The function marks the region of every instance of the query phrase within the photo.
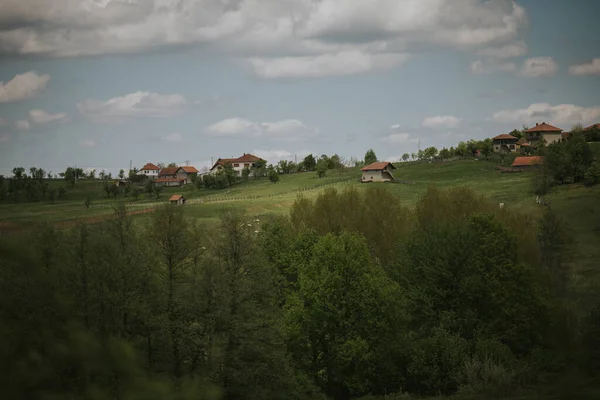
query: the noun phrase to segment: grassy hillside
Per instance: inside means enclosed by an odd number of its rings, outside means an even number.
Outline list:
[[[299,193],[310,198],[316,196],[324,187],[334,187],[340,190],[350,186],[363,190],[370,185],[383,185],[400,198],[404,205],[412,207],[423,192],[430,186],[445,188],[466,186],[498,203],[505,202],[505,207],[529,214],[540,215],[544,208],[535,203],[535,196],[532,190],[530,173],[503,174],[494,169],[495,163],[473,160],[444,163],[399,164],[394,174],[403,183],[360,183],[360,170],[355,167],[344,172],[330,171],[325,178],[320,179],[313,173],[302,173],[282,176],[276,185],[265,179],[253,180],[226,190],[200,190],[190,185],[183,188],[166,188],[159,199],[144,194],[135,202],[131,196],[124,199],[132,209],[143,209],[165,202],[172,194],[181,193],[193,201],[186,207],[189,215],[206,222],[215,221],[223,209],[234,207],[242,209],[252,216],[287,213]],[[578,244],[577,271],[583,282],[600,281],[600,270],[596,264],[600,257],[600,247],[596,245],[600,239],[600,207],[596,204],[600,196],[600,186],[589,188],[577,184],[563,187],[555,187],[550,195],[546,196],[553,210],[569,223],[572,235]],[[4,204],[0,205],[0,233],[35,227],[42,222],[55,223],[111,213],[111,207],[118,201],[107,197],[98,181],[81,181],[68,191],[66,199],[54,202]],[[600,143],[593,143],[592,147],[597,157],[600,158]],[[90,209],[86,209],[84,202],[88,196],[92,202]],[[56,187],[66,185],[61,181],[51,181],[50,184]],[[193,200],[202,198],[205,202],[199,203]],[[141,222],[148,216],[137,217]]]

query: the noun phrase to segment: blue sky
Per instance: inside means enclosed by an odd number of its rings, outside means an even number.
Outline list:
[[[35,166],[58,172],[70,165],[114,171],[151,162],[189,162],[199,168],[209,166],[211,158],[238,156],[248,151],[274,162],[310,153],[360,157],[372,146],[380,159],[395,161],[405,152],[415,152],[418,146],[451,146],[464,139],[489,137],[543,120],[566,130],[578,122],[586,126],[600,121],[600,30],[597,20],[599,1],[509,0],[178,0],[3,0],[0,34],[0,174],[9,174],[13,166]]]

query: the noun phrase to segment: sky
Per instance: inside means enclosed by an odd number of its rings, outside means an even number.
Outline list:
[[[597,0],[55,0],[1,0],[0,27],[0,174],[9,175],[14,166],[39,167],[58,174],[69,166],[110,171],[143,166],[146,162],[189,164],[201,169],[217,159],[252,153],[271,161],[300,159],[309,153],[361,158],[372,147],[380,160],[393,161],[427,146],[449,147],[463,140],[485,138],[543,121],[567,130],[579,122],[585,126],[600,122],[600,26],[597,22],[600,4]]]

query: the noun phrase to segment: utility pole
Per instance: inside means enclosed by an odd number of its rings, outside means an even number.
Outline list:
[[[214,164],[213,159],[213,158],[212,156],[211,159],[211,169]]]
[[[130,160],[129,171],[132,171],[132,160]]]

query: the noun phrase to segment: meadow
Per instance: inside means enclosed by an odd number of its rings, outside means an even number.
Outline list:
[[[57,188],[61,186],[67,187],[66,199],[57,199],[53,205],[50,201],[32,203],[0,204],[0,235],[5,235],[36,230],[42,223],[66,227],[79,222],[111,214],[113,206],[118,202],[125,202],[130,210],[148,210],[167,201],[172,194],[183,194],[190,202],[185,206],[186,214],[204,223],[213,224],[224,210],[234,208],[242,210],[250,217],[260,217],[287,213],[299,195],[312,199],[325,188],[335,188],[340,191],[352,186],[363,192],[368,186],[381,185],[399,198],[402,204],[411,208],[428,187],[447,189],[454,187],[467,187],[497,203],[504,203],[507,209],[536,217],[541,215],[544,207],[536,204],[531,181],[532,172],[516,173],[501,173],[495,169],[498,163],[475,159],[436,163],[397,163],[395,173],[398,183],[360,183],[360,168],[348,168],[343,171],[330,170],[324,178],[318,178],[314,172],[281,175],[278,183],[274,184],[265,179],[253,179],[224,190],[197,189],[193,184],[180,188],[165,188],[158,199],[153,195],[142,193],[136,201],[133,197],[107,197],[100,181],[79,181],[70,189],[64,181],[53,180],[48,183]],[[554,212],[566,222],[577,247],[575,277],[583,286],[600,280],[600,269],[597,264],[600,259],[600,210],[597,203],[600,198],[600,186],[587,187],[578,184],[557,186],[545,198]],[[135,221],[141,225],[149,219],[149,214],[136,215]],[[596,156],[600,158],[600,144],[592,143]],[[90,199],[90,208],[84,205],[86,198]]]

